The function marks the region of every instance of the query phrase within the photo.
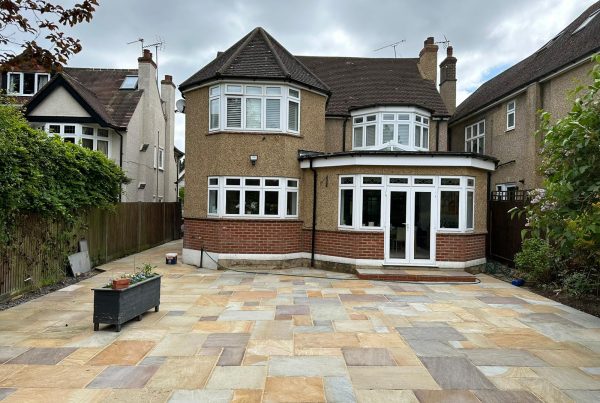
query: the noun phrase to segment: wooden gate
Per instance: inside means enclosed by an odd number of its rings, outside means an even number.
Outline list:
[[[525,218],[524,214],[511,216],[510,210],[516,207],[523,208],[528,201],[527,195],[529,191],[523,190],[517,191],[495,191],[490,193],[488,225],[488,257],[513,266],[515,254],[521,250],[521,232],[525,227]]]

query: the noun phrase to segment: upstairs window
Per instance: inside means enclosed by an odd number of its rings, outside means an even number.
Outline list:
[[[485,120],[482,120],[465,128],[465,151],[468,152],[483,154],[485,153]]]
[[[276,132],[285,132],[298,133],[300,121],[300,90],[281,85],[255,85],[233,84],[221,84],[209,88],[209,131],[216,131],[220,130],[231,131]]]
[[[25,96],[31,96],[38,92],[50,79],[50,75],[47,73],[32,73],[10,72],[7,75],[7,86],[6,91],[8,95]]]
[[[353,118],[353,149],[380,149],[384,148],[406,150],[429,150],[429,117],[410,111],[400,113],[393,111],[384,110],[373,113],[355,116]]]
[[[517,101],[513,100],[507,103],[507,114],[506,121],[507,125],[506,130],[511,130],[515,128],[515,118],[516,102]]]

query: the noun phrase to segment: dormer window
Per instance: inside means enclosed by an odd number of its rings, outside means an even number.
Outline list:
[[[120,87],[121,90],[133,90],[137,89],[138,81],[138,76],[133,75],[130,75],[126,76],[122,83]]]
[[[9,72],[7,75],[7,87],[6,91],[8,95],[21,96],[31,96],[38,92],[50,79],[50,75],[47,73],[33,73]]]
[[[387,150],[429,150],[429,127],[430,119],[428,113],[412,108],[387,108],[372,109],[372,113],[353,114],[353,149],[358,150],[364,149]]]
[[[283,85],[234,84],[232,83],[213,86],[209,88],[209,131],[280,132],[299,133],[300,108],[300,90]]]

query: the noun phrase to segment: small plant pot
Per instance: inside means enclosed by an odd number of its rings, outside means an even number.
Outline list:
[[[112,288],[115,289],[121,289],[128,288],[130,284],[130,279],[126,278],[122,279],[117,279],[112,281]]]

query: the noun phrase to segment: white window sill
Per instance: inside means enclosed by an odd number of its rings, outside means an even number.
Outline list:
[[[515,127],[511,127],[513,128],[507,128],[505,131],[505,133],[507,133],[515,130]]]

